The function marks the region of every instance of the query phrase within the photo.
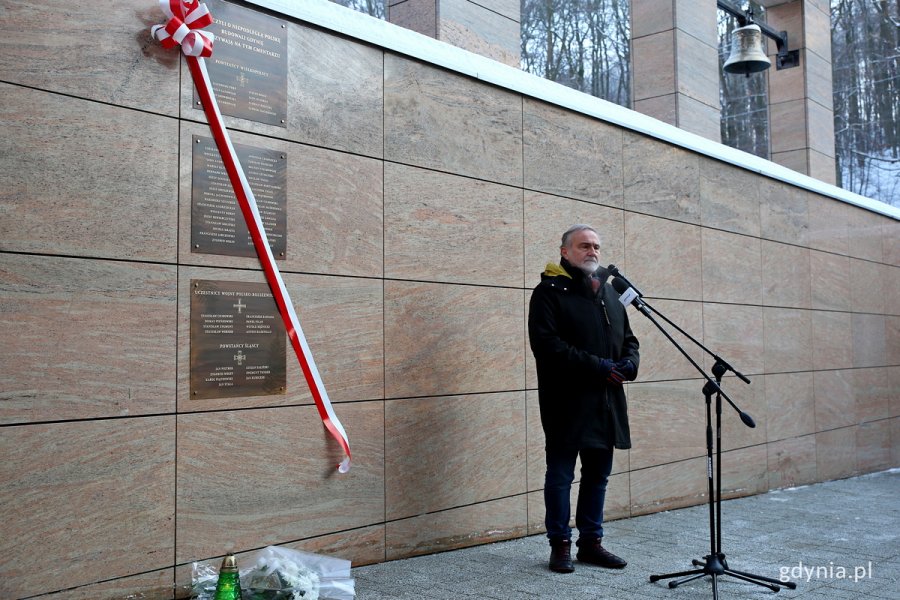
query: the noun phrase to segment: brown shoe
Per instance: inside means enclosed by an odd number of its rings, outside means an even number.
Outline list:
[[[550,540],[551,552],[549,563],[550,570],[559,573],[571,573],[575,570],[571,556],[571,540]]]
[[[577,555],[579,561],[607,568],[616,569],[624,568],[627,564],[625,560],[613,554],[601,546],[601,539],[597,539],[589,542],[580,543]]]

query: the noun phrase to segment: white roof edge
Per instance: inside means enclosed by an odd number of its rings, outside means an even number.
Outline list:
[[[481,56],[326,0],[247,0],[247,2],[349,37],[404,55],[537,99],[618,125],[760,174],[900,220],[900,208],[845,190],[745,152],[712,141],[634,111]]]

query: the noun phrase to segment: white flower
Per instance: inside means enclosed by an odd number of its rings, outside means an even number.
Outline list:
[[[293,596],[292,600],[318,600],[319,594],[319,579],[318,574],[303,566],[292,562],[286,562],[281,565],[280,572],[283,578],[293,590]]]

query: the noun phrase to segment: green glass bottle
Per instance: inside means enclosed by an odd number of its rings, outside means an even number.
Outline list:
[[[241,590],[238,570],[234,554],[227,554],[224,559],[219,573],[214,600],[242,600]]]

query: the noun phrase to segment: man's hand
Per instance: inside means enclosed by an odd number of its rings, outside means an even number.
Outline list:
[[[615,367],[615,363],[611,359],[603,358],[599,360],[600,374],[601,378],[608,380],[611,374]]]
[[[613,364],[607,376],[607,382],[620,385],[625,381],[632,380],[636,374],[636,369],[631,361],[627,359],[624,359]],[[611,362],[607,358],[603,361]]]

